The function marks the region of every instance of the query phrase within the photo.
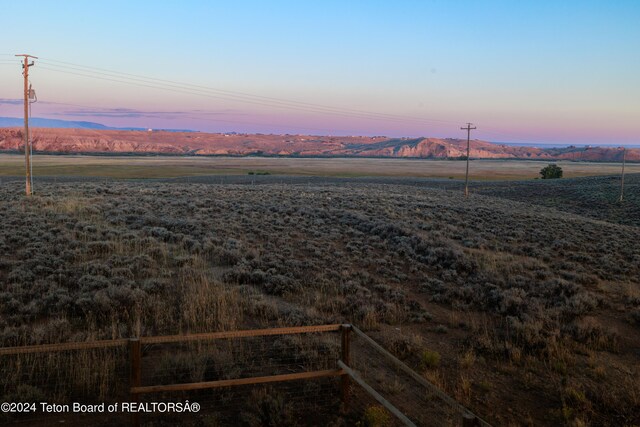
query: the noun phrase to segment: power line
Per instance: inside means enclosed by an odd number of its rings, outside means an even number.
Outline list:
[[[239,99],[226,96],[208,94],[186,89],[176,89],[169,87],[165,87],[152,84],[147,84],[111,78],[95,76],[87,74],[72,72],[41,66],[40,68],[56,72],[103,80],[140,87],[145,87],[155,89],[190,95],[216,99],[247,103],[275,108],[280,108],[292,110],[332,115],[345,117],[375,120],[381,120],[380,118],[367,116],[363,115],[343,113],[338,111],[332,111],[316,110],[309,108],[292,107],[284,105],[275,105],[271,103],[262,102],[250,100]],[[404,123],[415,123],[411,120],[393,119],[389,118],[383,120]]]
[[[522,138],[509,133],[505,133],[501,131],[491,130],[485,130],[488,129],[494,129],[496,128],[489,127],[485,129],[483,125],[482,134],[487,134],[505,138],[511,142],[517,142],[531,144],[544,145],[540,141],[536,141]]]
[[[317,128],[310,126],[296,126],[288,124],[276,123],[271,121],[268,123],[239,120],[235,120],[211,118],[203,118],[197,116],[207,116],[218,115],[222,113],[212,111],[190,111],[185,116],[199,121],[210,122],[236,123],[256,126],[277,127],[326,132],[331,132],[340,131],[346,133],[353,133],[353,129],[349,130],[336,128]],[[99,107],[70,103],[47,101],[42,102],[48,104],[69,106],[81,108],[85,108],[91,110],[100,110],[102,109],[108,111],[110,107]],[[71,116],[83,116],[86,114],[74,114],[74,112],[67,112],[66,115]],[[40,116],[45,119],[48,114],[45,114]],[[183,112],[178,112],[179,114],[183,114]]]
[[[414,123],[412,119],[390,118],[383,118],[357,113],[347,113],[340,110],[332,110],[288,105],[281,103],[268,102],[225,95],[210,94],[199,91],[197,92],[193,89],[170,85],[160,85],[148,82],[142,83],[136,81],[132,81],[98,76],[82,73],[78,73],[46,67],[41,67],[49,70],[64,73],[125,84],[156,89],[191,95],[238,102],[246,103],[274,108],[280,108],[292,110],[334,115],[346,117],[355,117],[363,119],[370,119],[392,121],[406,123]]]
[[[369,120],[383,120],[389,122],[417,124],[425,124],[429,122],[435,122],[453,125],[452,121],[376,112],[324,105],[287,99],[250,94],[250,93],[225,90],[211,87],[146,76],[51,59],[41,58],[41,63],[47,64],[49,67],[40,67],[48,70],[77,76],[154,89],[174,92],[193,96],[197,96],[282,109]],[[504,137],[513,142],[519,142],[531,144],[540,144],[540,142],[525,139],[503,132],[488,126],[483,133],[491,134]]]
[[[80,71],[87,73],[92,73],[111,77],[122,78],[129,80],[140,81],[146,83],[158,84],[159,81],[161,84],[170,83],[169,87],[191,90],[204,90],[224,95],[238,97],[241,99],[252,99],[273,101],[280,104],[291,105],[302,105],[317,108],[323,108],[341,111],[344,109],[301,102],[261,96],[239,92],[235,92],[217,89],[204,86],[190,84],[173,81],[141,76],[133,74],[102,70],[108,73],[91,71],[79,68],[49,64],[50,65]],[[382,113],[372,113],[356,111],[360,113],[366,114],[385,115]],[[93,67],[78,66],[84,68],[97,69]],[[405,119],[402,115],[397,117]],[[133,78],[123,76],[135,76]]]
[[[71,74],[76,74],[84,77],[97,79],[100,75],[102,80],[113,81],[124,84],[140,83],[145,87],[153,86],[154,89],[178,91],[187,91],[178,93],[185,93],[189,95],[204,96],[219,99],[270,107],[347,117],[354,117],[367,120],[382,120],[401,123],[424,124],[428,122],[435,122],[447,124],[455,124],[451,121],[428,118],[423,118],[382,113],[338,107],[333,107],[325,105],[251,94],[244,92],[230,91],[211,87],[180,82],[173,80],[162,79],[78,64],[50,59],[40,60],[44,63],[57,68],[49,70]],[[507,138],[512,142],[519,142],[536,145],[541,142],[526,139],[500,131],[495,128],[488,127],[482,132]],[[205,91],[207,95],[200,92]]]
[[[190,95],[247,103],[275,108],[279,108],[293,110],[340,116],[345,117],[373,120],[382,120],[403,123],[416,123],[416,121],[408,119],[382,118],[369,116],[362,114],[350,114],[338,111],[321,110],[309,108],[296,107],[256,101],[245,99],[240,99],[227,96],[207,94],[187,89],[177,89],[151,84],[146,84],[135,82],[111,78],[95,76],[93,75],[68,71],[42,66],[40,68],[56,72],[90,78],[109,81],[136,86],[162,90]]]
[[[341,132],[353,134],[353,129],[327,128],[317,128],[310,126],[296,126],[288,124],[276,123],[270,121],[269,123],[238,120],[220,119],[209,119],[198,117],[199,116],[209,116],[223,114],[215,111],[197,111],[187,111],[185,115],[186,117],[201,121],[210,122],[219,122],[245,124],[257,126],[278,127],[327,132],[332,132],[341,131]],[[50,101],[41,101],[41,103],[68,106],[88,109],[91,110],[105,110],[105,112],[114,108],[101,106],[100,107],[80,104]],[[77,116],[92,115],[90,114],[74,114],[74,112],[66,112],[65,115],[72,116]],[[40,116],[47,119],[46,114]],[[179,114],[183,114],[186,112],[176,112]],[[172,112],[159,112],[169,114]],[[42,66],[38,68],[48,68]],[[130,111],[134,112],[137,110],[132,110]]]
[[[262,96],[243,92],[224,90],[201,85],[197,85],[169,80],[156,78],[110,70],[105,69],[49,59],[44,62],[64,64],[74,66],[68,68],[78,67],[93,70],[97,70],[108,73],[134,77],[141,79],[173,84],[183,86],[217,92],[224,94],[236,96],[241,96],[290,104],[300,105],[318,108],[323,108],[348,112],[367,114],[404,119],[409,119],[421,121],[429,121],[447,123],[453,123],[455,122],[444,120],[396,115],[392,114],[367,111],[330,106],[319,104],[298,101],[281,98]]]
[[[44,62],[51,66],[78,71],[85,73],[99,74],[105,76],[149,83],[156,85],[160,84],[185,90],[202,90],[222,96],[230,97],[234,100],[242,102],[268,102],[267,106],[274,106],[278,107],[333,114],[338,113],[355,115],[361,118],[370,118],[423,123],[428,122],[455,123],[451,121],[399,115],[344,108],[291,100],[250,94],[219,89],[200,85],[196,85],[169,80],[155,78],[92,67],[60,61],[46,60]],[[91,70],[100,70],[98,72]]]
[[[123,72],[46,58],[41,61],[51,66],[50,70],[59,72],[78,75],[84,77],[98,79],[131,85],[135,83],[143,87],[148,87],[161,90],[169,90],[179,93],[197,96],[202,96],[231,101],[291,110],[358,118],[368,120],[383,120],[393,122],[419,124],[430,122],[453,124],[454,122],[445,120],[407,116],[345,108],[292,100],[251,94],[244,92],[231,91],[205,86]],[[490,131],[495,128],[488,127],[484,132],[505,137],[514,142],[518,141],[524,143],[539,144],[539,141],[526,140],[519,137],[496,130]]]

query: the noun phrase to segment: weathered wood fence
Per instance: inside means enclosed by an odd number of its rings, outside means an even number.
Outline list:
[[[416,426],[415,422],[367,383],[351,365],[352,351],[352,334],[354,334],[368,350],[378,354],[438,398],[458,412],[460,417],[460,426],[491,426],[486,422],[477,417],[466,408],[444,393],[387,351],[371,338],[355,326],[348,324],[331,324],[326,325],[231,331],[184,335],[158,336],[85,342],[53,344],[0,348],[0,357],[13,355],[40,354],[121,347],[129,349],[129,398],[131,402],[139,402],[142,395],[154,393],[169,393],[283,382],[307,380],[340,376],[342,411],[348,412],[353,396],[353,387],[357,386],[382,406],[402,424],[408,426]],[[265,375],[210,381],[186,382],[178,383],[142,385],[142,374],[145,367],[143,363],[143,346],[159,344],[197,342],[271,336],[308,334],[311,333],[340,333],[340,352],[334,368],[283,374]],[[131,425],[140,426],[140,415],[137,411],[131,415]]]

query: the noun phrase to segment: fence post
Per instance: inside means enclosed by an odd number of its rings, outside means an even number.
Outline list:
[[[351,324],[341,324],[341,360],[346,366],[350,366],[350,340]],[[341,378],[341,387],[342,409],[343,412],[348,412],[350,396],[350,378],[348,374],[343,374]]]
[[[141,386],[141,346],[139,338],[132,338],[129,340],[130,354],[130,387],[136,387]],[[131,416],[131,425],[134,427],[140,427],[140,416],[138,412],[134,411]],[[139,394],[130,392],[130,402],[139,402]]]
[[[468,414],[464,414],[463,416],[462,427],[480,427],[480,422],[478,418],[472,415]]]

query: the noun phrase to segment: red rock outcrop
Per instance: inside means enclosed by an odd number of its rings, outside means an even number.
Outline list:
[[[466,139],[364,137],[360,136],[337,137],[333,136],[238,134],[219,134],[192,132],[138,131],[34,128],[32,132],[34,150],[41,152],[64,153],[149,153],[181,155],[269,155],[292,156],[356,156],[379,157],[444,158],[456,158],[466,155]],[[472,158],[520,159],[606,161],[621,161],[623,151],[616,147],[573,147],[546,149],[531,147],[517,147],[477,140],[472,140],[470,153]],[[20,151],[22,144],[22,130],[17,128],[0,128],[0,150]],[[626,155],[627,161],[640,161],[640,149],[628,149]]]

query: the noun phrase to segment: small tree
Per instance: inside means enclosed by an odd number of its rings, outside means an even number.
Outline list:
[[[562,178],[563,174],[562,168],[555,164],[549,164],[549,165],[541,169],[540,172],[542,179],[553,179]]]

